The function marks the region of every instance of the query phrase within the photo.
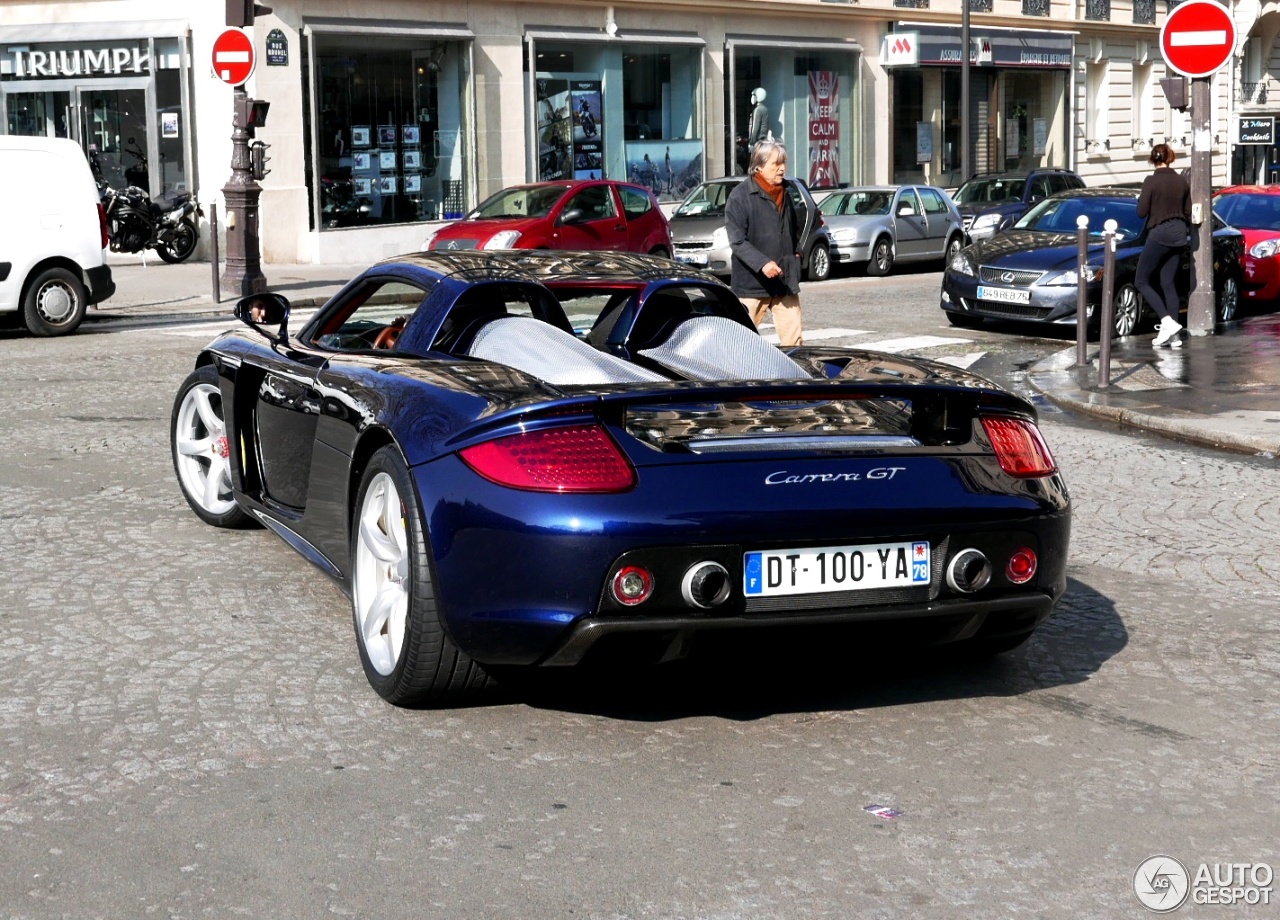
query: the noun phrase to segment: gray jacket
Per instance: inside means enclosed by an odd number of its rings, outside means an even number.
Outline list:
[[[733,256],[731,262],[731,288],[740,297],[777,297],[800,293],[801,262],[797,256],[802,228],[789,190],[783,199],[783,207],[780,213],[771,198],[752,177],[748,177],[734,188],[726,203],[726,229]],[[783,274],[770,280],[761,273],[764,266],[774,260],[783,270]]]

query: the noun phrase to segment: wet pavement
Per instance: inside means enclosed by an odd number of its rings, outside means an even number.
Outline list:
[[[1112,344],[1109,386],[1101,384],[1097,343],[1090,343],[1087,366],[1076,366],[1075,346],[1039,362],[1029,371],[1032,385],[1054,402],[1067,409],[1133,427],[1209,446],[1253,453],[1280,455],[1280,314],[1249,317],[1211,336],[1189,336],[1181,349],[1151,347],[1152,333],[1118,339]]]
[[[1100,386],[1097,342],[1089,343],[1088,365],[1077,367],[1075,344],[1031,367],[1028,380],[1047,398],[1066,409],[1130,427],[1209,446],[1256,454],[1280,456],[1280,314],[1249,317],[1210,336],[1189,336],[1181,349],[1151,348],[1152,332],[1117,340],[1112,344],[1110,385]],[[223,290],[220,302],[215,301],[212,269],[208,261],[168,265],[155,258],[111,255],[110,260],[118,294],[89,311],[87,323],[110,319],[168,320],[229,313],[238,295]],[[367,265],[271,264],[263,266],[269,289],[287,296],[296,308],[319,307]]]

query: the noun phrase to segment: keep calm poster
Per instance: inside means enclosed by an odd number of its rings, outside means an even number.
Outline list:
[[[808,75],[810,92],[809,101],[809,188],[833,188],[839,185],[839,160],[838,73],[834,71],[810,71]]]

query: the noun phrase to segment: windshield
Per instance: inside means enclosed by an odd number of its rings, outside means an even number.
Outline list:
[[[1280,196],[1268,194],[1249,194],[1239,193],[1222,195],[1216,198],[1213,203],[1213,210],[1230,225],[1243,228],[1280,231]]]
[[[852,215],[889,215],[893,192],[866,190],[832,195],[823,200],[820,206],[822,213],[827,216]]]
[[[468,215],[468,219],[546,217],[570,186],[561,184],[509,188],[499,192],[483,202],[472,212]]]
[[[1038,204],[1015,224],[1015,228],[1047,232],[1075,234],[1077,230],[1077,219],[1082,215],[1088,218],[1088,229],[1090,237],[1101,237],[1107,219],[1116,219],[1118,239],[1132,239],[1140,236],[1145,222],[1137,213],[1138,198],[1122,197],[1069,197],[1046,199]]]
[[[977,178],[964,183],[953,197],[956,204],[985,204],[1021,201],[1025,186],[1025,178],[996,177],[994,178]]]
[[[726,200],[734,185],[733,183],[718,182],[714,183],[705,183],[694,190],[675,211],[673,216],[689,216],[723,214]]]

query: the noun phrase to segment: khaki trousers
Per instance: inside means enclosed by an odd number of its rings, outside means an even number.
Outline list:
[[[803,345],[802,324],[802,310],[798,294],[790,294],[782,297],[740,298],[750,312],[757,329],[764,320],[767,312],[771,311],[781,347],[793,347]]]

